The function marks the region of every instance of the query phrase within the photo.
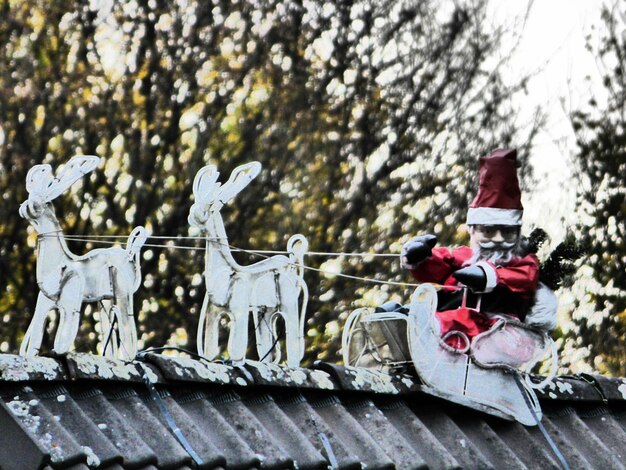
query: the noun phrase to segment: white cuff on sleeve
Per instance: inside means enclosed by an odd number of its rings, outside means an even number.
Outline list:
[[[488,293],[492,291],[496,287],[497,283],[497,274],[495,269],[492,265],[484,261],[480,261],[474,264],[484,270],[487,279],[486,286],[483,292]]]

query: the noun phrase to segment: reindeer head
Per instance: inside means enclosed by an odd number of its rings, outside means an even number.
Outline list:
[[[199,170],[194,180],[193,191],[195,202],[191,207],[188,219],[190,225],[195,227],[202,228],[204,227],[211,214],[219,212],[224,204],[231,200],[253,180],[260,172],[262,167],[259,162],[252,162],[235,168],[226,183],[222,184],[217,181],[219,174],[215,165],[208,165]]]
[[[96,156],[75,156],[64,166],[57,176],[54,176],[50,165],[46,164],[37,165],[31,168],[28,173],[26,179],[26,188],[29,195],[27,200],[20,206],[19,213],[21,217],[25,218],[38,230],[38,222],[49,203],[60,195],[74,183],[97,167],[101,159]]]

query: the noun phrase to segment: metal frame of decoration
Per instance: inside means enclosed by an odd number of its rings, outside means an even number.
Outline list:
[[[76,182],[98,166],[101,158],[94,156],[74,156],[55,176],[50,165],[42,164],[32,167],[27,175],[26,184],[28,199],[20,206],[19,214],[28,221],[38,234],[36,251],[37,255],[36,277],[39,290],[35,311],[20,348],[20,355],[31,356],[38,354],[41,345],[48,313],[52,310],[58,311],[58,326],[54,342],[54,351],[60,354],[68,352],[74,342],[79,327],[82,304],[98,302],[100,306],[100,324],[102,329],[105,355],[133,359],[137,351],[137,337],[133,308],[133,295],[141,283],[140,251],[147,237],[144,227],[137,227],[131,232],[125,248],[115,247],[93,250],[81,256],[74,255],[69,249],[53,207],[52,202]]]
[[[233,258],[220,212],[224,204],[230,201],[252,181],[261,171],[261,163],[252,162],[235,168],[225,184],[218,183],[219,173],[215,165],[208,165],[198,171],[193,184],[194,203],[191,208],[188,220],[190,225],[199,229],[206,237],[205,270],[206,292],[200,314],[197,337],[198,353],[211,360],[219,354],[218,333],[221,318],[226,315],[231,321],[230,332],[227,350],[231,360],[240,361],[245,360],[248,341],[248,325],[250,313],[253,318],[257,351],[260,361],[278,363],[281,359],[281,350],[277,330],[277,320],[282,317],[285,327],[286,364],[291,367],[298,367],[304,354],[304,323],[309,291],[303,278],[303,258],[308,248],[308,242],[302,234],[293,235],[287,242],[288,256],[276,255],[246,266],[239,265]]]

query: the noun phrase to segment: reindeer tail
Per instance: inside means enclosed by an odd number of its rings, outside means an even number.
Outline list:
[[[134,259],[138,257],[142,247],[146,241],[148,236],[145,227],[139,226],[134,228],[129,237],[127,241],[126,250],[130,259]]]
[[[301,339],[299,357],[303,358],[305,345],[304,338],[304,333],[305,319],[309,296],[307,284],[304,280],[304,257],[308,250],[308,241],[302,234],[296,234],[289,238],[287,245],[287,250],[292,268],[297,272],[297,282],[299,290],[299,295],[302,295],[302,299],[299,314],[299,334]]]
[[[308,241],[302,234],[297,234],[290,237],[287,243],[287,250],[290,261],[296,269],[299,278],[303,280],[304,270],[304,256],[308,250]]]
[[[128,259],[134,266],[135,275],[134,286],[134,292],[138,289],[141,282],[141,267],[139,258],[141,249],[146,241],[148,236],[146,229],[139,225],[138,227],[134,228],[127,241],[126,250],[128,254]]]

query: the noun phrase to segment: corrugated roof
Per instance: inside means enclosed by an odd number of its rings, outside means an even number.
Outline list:
[[[162,404],[202,462],[200,468],[326,469],[332,461],[340,469],[471,468],[559,468],[558,461],[537,427],[526,427],[447,402],[423,392],[416,378],[406,375],[388,375],[367,370],[352,370],[328,364],[319,364],[313,369],[289,369],[250,362],[244,367],[150,354],[135,363],[127,364],[85,354],[73,354],[57,358],[26,358],[0,354],[0,467],[4,469],[37,468],[176,469],[197,468],[196,463],[166,424]],[[540,397],[544,415],[543,424],[572,468],[621,469],[626,461],[626,380],[593,376],[559,378]],[[142,369],[150,377],[160,398],[155,401],[143,379]]]

